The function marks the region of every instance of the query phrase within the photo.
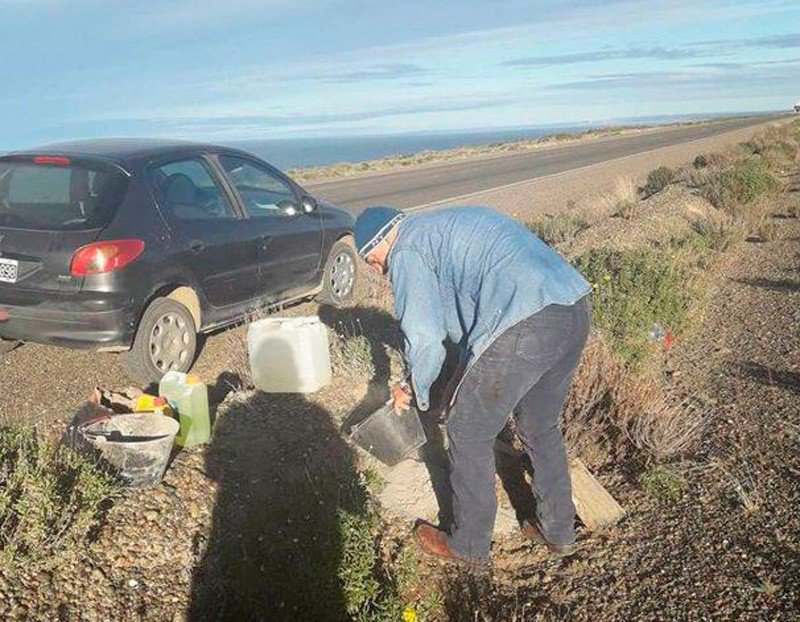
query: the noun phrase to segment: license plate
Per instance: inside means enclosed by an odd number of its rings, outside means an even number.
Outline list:
[[[0,282],[12,283],[16,283],[18,276],[18,261],[12,259],[0,258]]]

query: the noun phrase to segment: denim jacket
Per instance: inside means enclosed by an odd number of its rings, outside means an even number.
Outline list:
[[[410,216],[400,223],[399,232],[390,252],[388,269],[395,300],[395,310],[404,338],[404,354],[419,409],[428,410],[430,387],[438,376],[446,354],[444,343],[447,338],[462,348],[463,362],[467,370],[488,346],[506,329],[551,304],[571,305],[590,292],[591,286],[566,260],[518,222],[486,207],[458,207]]]

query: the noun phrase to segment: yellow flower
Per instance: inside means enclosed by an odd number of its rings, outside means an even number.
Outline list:
[[[417,622],[418,618],[415,610],[412,607],[408,606],[404,608],[402,616],[404,622]]]

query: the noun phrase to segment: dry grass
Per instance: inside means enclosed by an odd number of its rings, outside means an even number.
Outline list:
[[[635,215],[635,211],[638,201],[638,196],[636,184],[632,178],[622,177],[617,179],[611,189],[602,195],[600,199],[601,209],[618,217],[630,219]]]
[[[650,376],[631,373],[622,361],[600,337],[592,337],[586,347],[562,413],[565,442],[571,455],[580,457],[590,466],[597,467],[613,455],[620,456],[632,447],[658,462],[677,456],[687,451],[701,433],[706,422],[705,414],[687,403],[676,403],[665,395],[659,383]]]
[[[752,515],[757,513],[762,503],[761,495],[755,479],[752,474],[752,466],[745,464],[739,464],[733,467],[728,467],[721,459],[713,459],[709,466],[721,475],[725,489],[729,491],[733,502],[743,510],[746,515]]]
[[[655,400],[652,393],[647,399],[653,401],[640,412],[630,417],[627,429],[628,436],[634,446],[651,458],[658,462],[678,456],[688,451],[693,443],[701,434],[708,420],[706,413],[685,402],[677,403],[666,396]]]
[[[556,245],[572,239],[582,231],[589,227],[588,222],[580,216],[567,214],[559,214],[555,215],[546,215],[542,218],[532,222],[528,223],[528,229],[549,245]]]
[[[613,444],[614,427],[611,417],[613,410],[613,389],[621,383],[625,375],[624,366],[600,337],[592,337],[586,347],[580,364],[574,376],[572,385],[562,412],[564,439],[571,456],[580,456],[589,466],[596,466],[605,460]]]

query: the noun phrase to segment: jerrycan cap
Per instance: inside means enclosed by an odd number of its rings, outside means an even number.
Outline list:
[[[202,384],[202,382],[199,376],[195,374],[190,374],[186,376],[185,380],[185,384],[189,385],[193,385]]]

